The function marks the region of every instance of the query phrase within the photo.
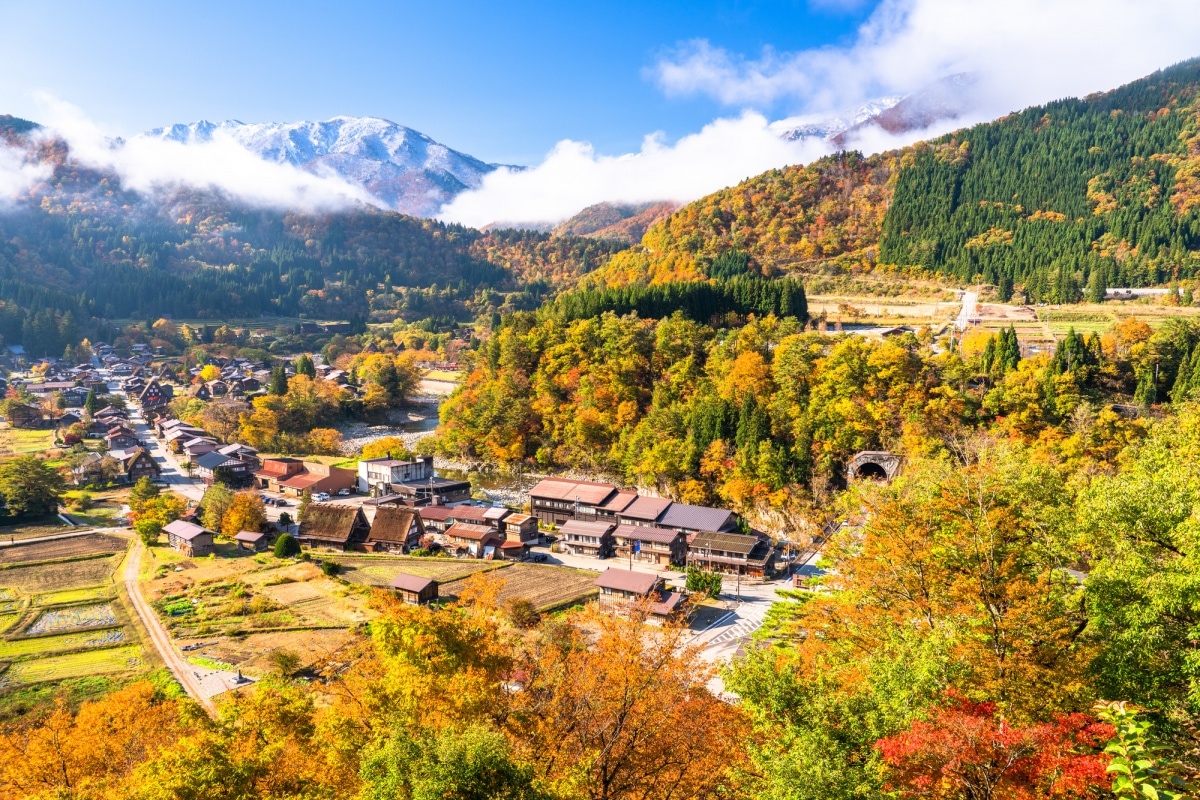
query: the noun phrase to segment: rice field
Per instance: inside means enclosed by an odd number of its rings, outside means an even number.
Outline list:
[[[372,586],[388,586],[400,572],[433,579],[442,584],[463,579],[477,572],[505,568],[511,566],[508,562],[430,558],[374,557],[335,557],[344,570],[341,577],[351,582]]]
[[[92,628],[116,625],[118,621],[111,604],[96,604],[98,605],[57,608],[45,611],[24,633],[31,636],[68,631],[85,628]]]
[[[19,639],[8,641],[0,640],[0,661],[42,654],[50,654],[81,649],[109,647],[128,643],[128,639],[121,628],[63,634],[55,636]]]
[[[111,600],[114,594],[114,587],[110,585],[99,586],[68,590],[38,595],[33,599],[33,604],[37,606],[46,606],[61,605],[96,600]]]
[[[15,613],[7,613],[5,614],[0,614],[0,634],[4,633],[16,622],[20,615]]]
[[[99,557],[76,561],[8,567],[0,571],[0,584],[28,594],[40,594],[96,586],[111,582],[111,577],[120,560],[120,555]]]
[[[517,563],[493,577],[505,582],[498,593],[498,602],[502,605],[514,599],[528,600],[540,611],[548,611],[583,601],[597,595],[598,591],[594,584],[597,576],[595,572],[558,566]],[[466,584],[463,579],[439,586],[439,600],[455,600]]]
[[[66,558],[76,558],[94,555],[123,552],[128,546],[127,540],[119,537],[103,534],[92,534],[51,541],[22,544],[9,547],[0,548],[0,564],[12,564],[47,561]]]
[[[137,646],[124,646],[91,650],[23,661],[14,662],[5,673],[0,673],[0,688],[16,685],[59,680],[95,675],[135,671],[143,667],[141,648]]]

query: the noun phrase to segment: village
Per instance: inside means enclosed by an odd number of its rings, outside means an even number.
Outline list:
[[[6,433],[10,438],[38,433],[71,455],[56,461],[73,494],[102,497],[88,514],[64,508],[61,519],[74,526],[21,543],[14,538],[5,556],[28,571],[59,570],[38,587],[82,595],[85,608],[121,609],[60,632],[61,637],[108,631],[109,638],[88,641],[78,665],[45,673],[48,681],[90,672],[96,647],[143,648],[139,656],[103,662],[102,672],[165,664],[196,699],[209,703],[218,694],[250,684],[287,653],[299,674],[315,674],[349,645],[353,628],[370,620],[369,591],[384,589],[409,604],[454,603],[471,576],[487,575],[501,582],[500,599],[541,615],[593,602],[600,611],[685,625],[712,661],[727,659],[759,628],[780,586],[791,588],[816,575],[816,549],[804,552],[751,527],[731,510],[680,503],[604,482],[545,477],[528,490],[525,504],[515,507],[474,497],[469,481],[439,475],[433,456],[346,458],[271,454],[172,415],[178,397],[211,404],[264,396],[276,370],[288,377],[298,374],[295,359],[274,367],[243,358],[219,359],[186,372],[137,344],[125,354],[98,343],[91,364],[73,365],[43,360],[31,370],[19,348],[9,348],[0,363],[7,370]],[[82,655],[36,648],[38,625],[51,609],[0,573],[0,584],[12,607],[0,652],[19,653],[1,679],[5,688],[26,685],[40,660]],[[129,490],[142,480],[184,500],[183,510],[148,548],[130,536]],[[205,498],[216,485],[251,498],[262,511],[259,526],[234,532],[204,521]],[[38,547],[71,560],[98,535],[111,568],[78,584]],[[312,365],[316,378],[356,393],[349,375],[319,362]],[[274,559],[283,538],[296,541],[296,558]],[[232,617],[225,612],[231,593],[247,598]],[[118,581],[122,553],[126,581]],[[96,515],[107,504],[110,520]]]

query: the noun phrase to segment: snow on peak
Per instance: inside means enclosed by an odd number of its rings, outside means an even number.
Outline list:
[[[484,176],[498,167],[452,149],[419,132],[383,118],[338,116],[328,120],[285,123],[245,123],[235,119],[214,123],[204,119],[190,124],[177,124],[148,131],[140,136],[193,144],[211,141],[215,136],[227,136],[269,162],[287,163],[316,174],[334,174],[362,188],[393,209],[413,215],[431,217],[456,194],[479,186]]]

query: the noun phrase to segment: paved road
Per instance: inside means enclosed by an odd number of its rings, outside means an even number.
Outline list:
[[[153,644],[163,661],[188,694],[205,708],[210,715],[216,715],[216,706],[203,690],[193,667],[184,660],[172,643],[171,637],[158,618],[155,612],[143,597],[138,579],[141,557],[145,547],[139,538],[134,537],[132,546],[128,553],[124,579],[128,595]]]

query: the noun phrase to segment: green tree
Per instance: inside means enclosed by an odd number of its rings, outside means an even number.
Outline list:
[[[297,556],[302,552],[299,544],[295,538],[291,534],[285,533],[276,538],[273,551],[275,557],[280,558],[289,558]]]
[[[283,366],[278,366],[272,370],[271,377],[268,389],[269,394],[276,396],[282,396],[287,394],[288,384],[287,376]]]
[[[234,499],[234,492],[228,487],[220,483],[213,482],[205,492],[201,502],[202,510],[202,523],[206,529],[218,532],[222,530],[222,522]]]
[[[315,365],[311,356],[306,353],[302,353],[297,359],[295,363],[295,370],[297,375],[304,375],[310,378],[316,378],[316,372]]]
[[[159,496],[161,489],[153,482],[149,476],[143,476],[136,481],[130,491],[129,504],[131,509],[135,514],[141,512],[145,503]]]
[[[308,489],[303,489],[297,511],[297,519],[302,522],[304,518],[304,513],[308,506],[312,501],[312,492]]]
[[[102,407],[100,399],[97,395],[95,388],[90,388],[85,399],[84,408],[89,416],[94,416]]]
[[[0,493],[3,497],[8,514],[15,517],[30,516],[41,516],[56,513],[64,486],[63,480],[59,473],[33,455],[24,455],[11,459],[0,466]]]
[[[1151,721],[1138,718],[1138,712],[1123,702],[1099,703],[1096,708],[1097,716],[1114,727],[1116,732],[1104,751],[1112,758],[1106,770],[1113,775],[1112,792],[1116,797],[1131,800],[1181,800],[1192,795],[1186,782],[1181,776],[1184,771],[1180,764],[1170,759],[1170,749],[1156,739]]]

